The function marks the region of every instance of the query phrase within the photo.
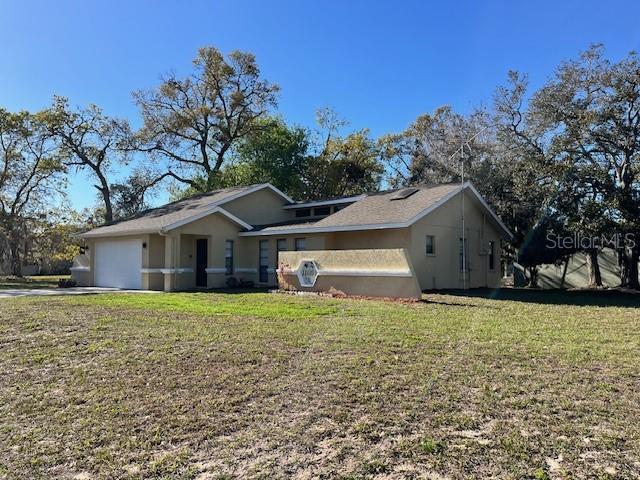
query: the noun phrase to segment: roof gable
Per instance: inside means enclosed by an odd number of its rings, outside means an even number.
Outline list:
[[[288,202],[294,201],[275,187],[267,183],[256,185],[228,188],[200,194],[145,211],[131,218],[93,229],[79,236],[87,238],[146,233],[165,232],[214,213],[220,213],[226,216],[246,229],[252,229],[251,225],[234,216],[220,207],[226,203],[264,188],[268,188],[284,198]]]
[[[409,227],[419,220],[444,204],[461,192],[468,189],[472,194],[476,196],[483,209],[485,209],[507,237],[512,238],[511,233],[470,182],[466,181],[464,185],[457,184],[426,185],[420,186],[408,196],[398,199],[396,190],[373,193],[341,210],[315,223],[295,226],[274,228],[272,233],[306,233],[367,230]],[[242,236],[267,235],[271,234],[272,229],[268,227],[258,231],[241,233]]]
[[[405,224],[421,213],[426,208],[438,202],[449,195],[454,194],[461,189],[459,184],[444,184],[418,187],[408,196],[404,198],[398,198],[398,192],[406,189],[373,193],[318,222],[315,226],[322,227],[334,227],[379,224]]]

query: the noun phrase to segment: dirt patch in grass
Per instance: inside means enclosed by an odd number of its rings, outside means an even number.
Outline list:
[[[427,295],[428,302],[413,304],[256,294],[217,294],[213,293],[12,299],[0,302],[0,477],[25,478],[472,478],[630,478],[640,476],[640,365],[640,316],[636,308],[563,305],[445,295]]]

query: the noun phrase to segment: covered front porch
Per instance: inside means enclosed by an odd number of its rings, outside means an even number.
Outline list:
[[[150,235],[149,262],[150,267],[143,270],[143,288],[171,291],[222,288],[227,287],[229,279],[233,278],[237,281],[251,281],[256,284],[270,284],[274,278],[262,283],[258,266],[259,260],[259,252],[250,252],[243,239],[229,235],[212,235],[193,233],[173,233],[165,235]]]

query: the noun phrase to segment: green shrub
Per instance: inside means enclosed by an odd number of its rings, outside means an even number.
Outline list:
[[[71,279],[62,278],[60,279],[59,279],[57,284],[58,288],[72,288],[77,286],[77,284],[75,280]]]

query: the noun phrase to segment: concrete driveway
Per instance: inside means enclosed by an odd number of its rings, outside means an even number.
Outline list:
[[[73,288],[52,288],[30,289],[14,289],[0,290],[0,299],[5,298],[25,297],[36,296],[52,296],[75,295],[91,294],[114,293],[163,293],[158,291],[138,290],[127,290],[114,288],[98,287],[75,287]]]

